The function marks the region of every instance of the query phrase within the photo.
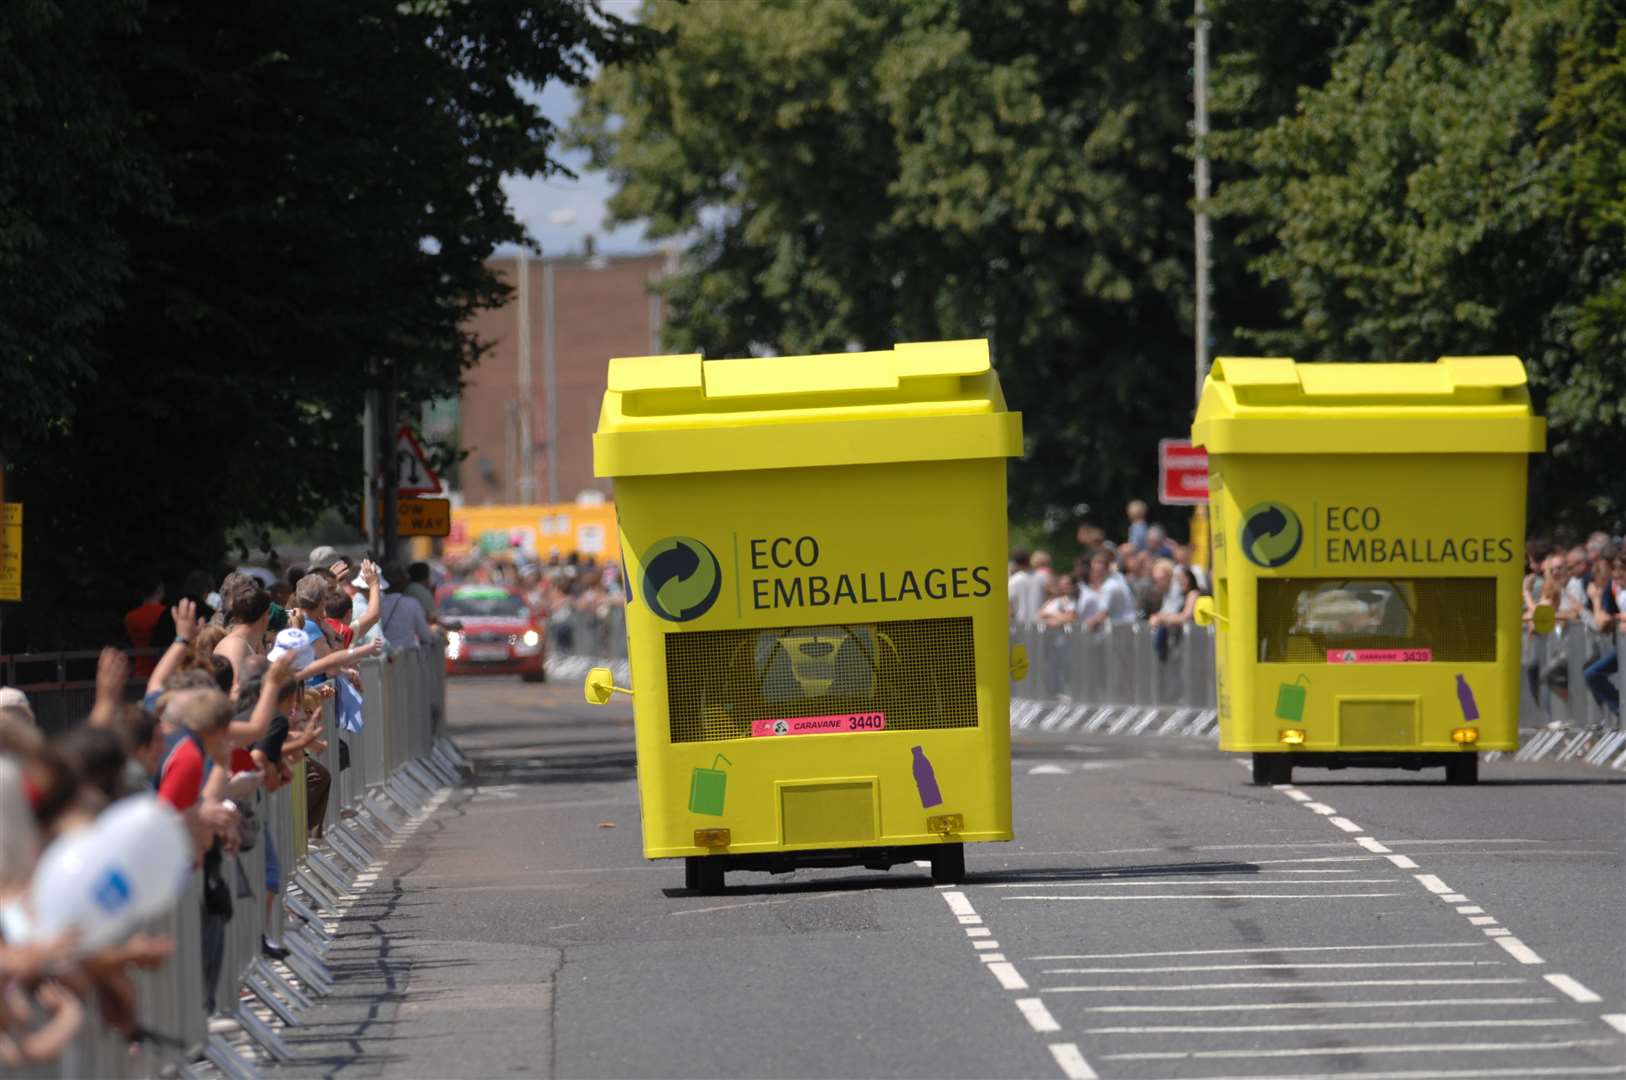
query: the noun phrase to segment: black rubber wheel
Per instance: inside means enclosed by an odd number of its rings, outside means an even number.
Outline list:
[[[964,881],[965,875],[964,846],[960,842],[941,846],[933,850],[930,857],[932,881],[937,884],[958,884]]]
[[[1252,783],[1256,786],[1268,786],[1273,784],[1290,782],[1292,767],[1291,763],[1284,755],[1276,753],[1255,752],[1252,757]]]
[[[522,682],[529,683],[542,683],[546,681],[546,676],[545,672],[528,672],[521,675]]]
[[[723,892],[725,871],[722,861],[718,858],[704,857],[685,857],[685,884],[688,889],[703,895],[715,895]]]
[[[1477,783],[1479,759],[1477,753],[1465,753],[1459,757],[1448,760],[1446,767],[1446,782],[1451,785],[1473,785]]]

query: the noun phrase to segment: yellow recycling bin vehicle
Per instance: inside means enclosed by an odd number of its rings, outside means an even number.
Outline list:
[[[1290,783],[1293,766],[1445,768],[1449,783],[1475,783],[1479,750],[1515,750],[1518,740],[1523,558],[1528,455],[1544,450],[1545,422],[1532,414],[1523,366],[1515,357],[1447,357],[1432,363],[1301,363],[1279,358],[1218,358],[1206,380],[1192,431],[1193,442],[1208,449],[1214,565],[1213,597],[1199,602],[1198,622],[1217,622],[1216,663],[1221,750],[1253,753],[1254,783]]]
[[[612,478],[629,593],[627,617],[644,847],[647,858],[685,858],[688,887],[714,893],[728,870],[784,871],[806,865],[885,867],[929,858],[935,881],[960,880],[966,842],[1010,840],[1009,645],[1005,577],[1007,551],[1005,458],[1021,455],[1021,416],[1008,411],[984,341],[901,344],[891,351],[706,361],[696,354],[613,359],[595,443],[595,472]],[[588,677],[588,700],[610,698],[609,672],[600,668]]]

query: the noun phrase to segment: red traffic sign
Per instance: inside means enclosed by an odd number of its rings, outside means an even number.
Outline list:
[[[1186,439],[1164,439],[1159,442],[1159,502],[1165,505],[1195,505],[1208,503],[1208,457],[1206,449],[1195,447]]]
[[[394,462],[398,495],[442,495],[444,491],[441,481],[429,465],[426,455],[409,426],[402,425],[397,433],[394,450]]]

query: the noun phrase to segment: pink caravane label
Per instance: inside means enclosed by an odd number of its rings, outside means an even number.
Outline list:
[[[786,735],[808,735],[812,734],[868,732],[885,730],[886,720],[883,712],[860,713],[758,720],[752,722],[752,737],[768,737]]]
[[[1331,664],[1353,664],[1428,663],[1433,661],[1432,649],[1367,649],[1347,650],[1330,650],[1327,655],[1327,662]]]

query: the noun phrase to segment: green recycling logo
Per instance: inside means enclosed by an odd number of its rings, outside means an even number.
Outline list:
[[[653,612],[662,619],[675,622],[687,622],[704,615],[713,605],[719,595],[722,577],[717,559],[705,544],[691,537],[675,536],[658,541],[643,552],[642,596]]]
[[[1289,562],[1298,552],[1303,540],[1303,530],[1299,518],[1289,506],[1275,502],[1263,502],[1252,507],[1244,514],[1240,534],[1240,547],[1248,560],[1263,568],[1277,568]]]

